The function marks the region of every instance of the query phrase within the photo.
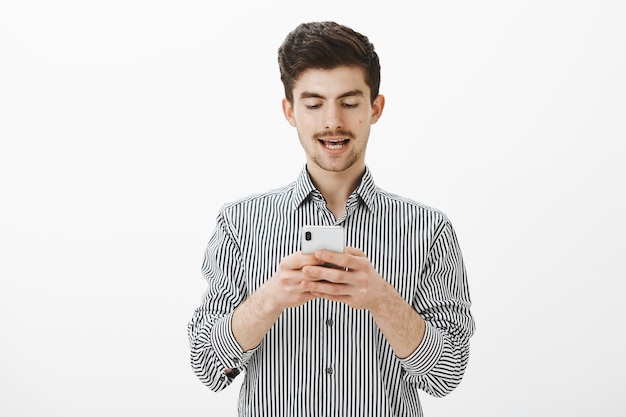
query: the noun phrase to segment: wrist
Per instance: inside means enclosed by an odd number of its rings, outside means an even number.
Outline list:
[[[404,303],[405,301],[396,290],[395,288],[385,281],[384,286],[377,292],[378,296],[376,298],[374,303],[370,306],[369,311],[375,317],[389,316],[395,309],[396,311],[398,301]]]
[[[265,317],[277,318],[282,312],[284,308],[276,300],[272,295],[272,290],[265,285],[259,288],[252,296],[254,299],[253,305],[255,310],[258,315]]]

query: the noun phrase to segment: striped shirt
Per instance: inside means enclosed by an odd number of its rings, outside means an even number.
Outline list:
[[[314,187],[305,166],[295,182],[279,189],[247,197],[223,206],[218,213],[215,229],[206,248],[202,271],[209,285],[201,304],[195,311],[188,325],[192,368],[202,382],[215,392],[226,388],[240,372],[243,376],[238,406],[239,416],[377,416],[423,416],[418,391],[423,391],[434,396],[445,396],[461,382],[469,357],[469,340],[474,330],[474,321],[470,311],[470,299],[464,263],[455,233],[448,218],[439,211],[376,188],[369,168],[348,200],[345,215],[337,220],[329,210],[321,193]],[[299,228],[308,225],[339,225],[344,226],[346,245],[362,249],[374,267],[426,321],[426,330],[422,342],[410,356],[402,359],[396,356],[368,311],[353,309],[344,304],[317,298],[299,307],[286,309],[256,348],[243,353],[231,332],[232,313],[247,297],[272,276],[282,258],[299,250]],[[236,370],[226,377],[225,369]]]

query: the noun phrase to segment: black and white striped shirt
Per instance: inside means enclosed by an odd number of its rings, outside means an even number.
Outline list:
[[[295,416],[423,416],[417,391],[422,390],[434,396],[444,396],[460,383],[469,358],[469,340],[474,330],[465,268],[455,233],[447,217],[441,212],[377,188],[368,169],[348,201],[345,215],[336,221],[304,167],[297,180],[283,188],[244,198],[224,206],[218,213],[215,230],[207,246],[202,271],[208,282],[207,292],[188,325],[192,368],[203,383],[216,392],[230,385],[235,375],[225,376],[224,370],[230,368],[245,374],[239,398],[239,415],[280,417]],[[231,331],[231,318],[236,307],[273,275],[282,258],[299,250],[299,228],[308,225],[343,225],[345,232],[346,245],[362,249],[374,267],[425,319],[427,326],[423,341],[409,357],[401,359],[396,356],[367,310],[355,310],[344,304],[316,298],[302,306],[285,310],[257,348],[243,353]]]

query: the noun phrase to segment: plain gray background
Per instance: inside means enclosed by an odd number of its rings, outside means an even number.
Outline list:
[[[281,186],[295,179],[305,159],[295,132],[282,117],[276,51],[286,34],[302,21],[334,19],[368,35],[382,59],[382,92],[388,100],[384,115],[373,128],[367,159],[379,186],[443,210],[453,221],[466,259],[477,326],[468,371],[460,387],[443,400],[422,395],[426,416],[625,416],[623,395],[625,366],[624,281],[626,93],[626,7],[622,1],[477,1],[421,2],[319,1],[314,3],[238,1],[215,5],[205,1],[4,1],[0,5],[0,416],[235,416],[238,382],[218,395],[203,387],[189,367],[186,326],[205,288],[199,268],[220,205],[237,197]]]

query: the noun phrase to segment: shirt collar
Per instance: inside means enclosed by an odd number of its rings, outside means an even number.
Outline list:
[[[376,193],[376,187],[370,169],[366,166],[365,172],[359,184],[348,200],[348,205],[356,199],[365,204],[370,211],[374,209]],[[295,211],[304,201],[314,194],[317,194],[321,199],[321,193],[315,187],[307,170],[305,164],[296,180],[292,201],[292,206]]]

